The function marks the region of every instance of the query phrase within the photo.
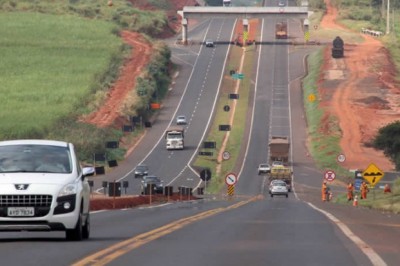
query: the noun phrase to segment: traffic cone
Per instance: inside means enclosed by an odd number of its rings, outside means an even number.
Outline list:
[[[355,194],[353,202],[353,206],[356,207],[358,206],[358,196],[356,195]]]

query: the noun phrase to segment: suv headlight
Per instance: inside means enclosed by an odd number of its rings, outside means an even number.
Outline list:
[[[65,185],[60,191],[57,197],[60,197],[70,195],[77,194],[78,188],[78,184],[76,183],[72,183]]]

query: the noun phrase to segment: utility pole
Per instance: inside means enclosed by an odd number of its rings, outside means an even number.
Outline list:
[[[387,14],[386,29],[386,34],[388,35],[390,32],[390,16],[389,18],[390,14],[390,0],[387,0]]]

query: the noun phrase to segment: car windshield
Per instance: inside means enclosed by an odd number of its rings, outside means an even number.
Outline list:
[[[160,182],[159,178],[155,176],[146,176],[144,179],[145,182]]]
[[[264,168],[268,168],[270,166],[267,164],[260,164],[260,167]]]
[[[58,173],[70,173],[72,168],[71,165],[71,156],[68,148],[66,147],[43,145],[8,145],[6,146],[0,146],[0,173],[25,172],[35,172]]]
[[[275,180],[271,182],[271,185],[276,186],[286,186],[286,183],[283,181],[277,180]]]
[[[139,165],[135,168],[140,171],[144,171],[148,170],[148,167],[143,165]]]

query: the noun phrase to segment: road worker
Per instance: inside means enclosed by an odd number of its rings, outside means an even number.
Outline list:
[[[348,201],[352,201],[354,197],[354,188],[353,183],[349,182],[349,183],[347,187],[347,197]]]
[[[362,182],[361,187],[361,199],[365,199],[367,198],[367,194],[369,191],[369,189],[366,183],[364,182]]]
[[[390,184],[385,184],[384,189],[384,193],[391,193],[391,189],[389,185]]]

